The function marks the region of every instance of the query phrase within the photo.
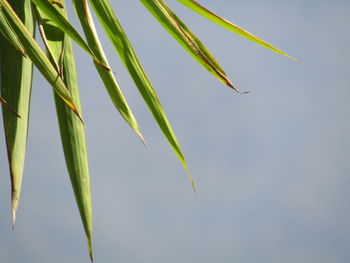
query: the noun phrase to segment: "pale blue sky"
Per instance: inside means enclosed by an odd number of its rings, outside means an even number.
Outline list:
[[[199,36],[217,58],[238,88],[251,91],[249,95],[238,95],[220,83],[197,64],[163,29],[138,1],[117,0],[113,5],[158,93],[180,142],[192,173],[198,185],[198,193],[194,195],[183,170],[152,118],[113,49],[105,37],[101,35],[117,78],[140,124],[149,146],[145,148],[118,115],[99,80],[88,56],[77,47],[79,81],[89,149],[94,211],[94,240],[95,262],[152,263],[230,263],[234,262],[251,263],[346,263],[350,256],[350,214],[348,206],[350,199],[350,136],[350,76],[349,71],[350,47],[350,1],[219,1],[201,0],[203,4],[255,34],[271,42],[303,62],[299,64],[266,50],[219,27],[186,9],[174,0],[167,1]],[[36,73],[33,95],[27,159],[22,197],[15,232],[11,230],[9,181],[3,132],[0,132],[0,242],[0,262],[9,263],[68,262],[89,262],[83,231],[63,160],[51,91],[46,82]]]

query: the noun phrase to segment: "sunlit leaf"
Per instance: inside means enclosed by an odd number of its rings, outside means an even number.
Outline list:
[[[107,90],[112,101],[116,108],[125,120],[140,137],[144,143],[144,140],[139,127],[135,118],[126,101],[112,72],[105,70],[95,63],[96,68]],[[88,5],[86,0],[73,0],[74,6],[84,31],[86,37],[90,47],[96,55],[101,62],[109,67],[108,62],[101,45],[96,31],[94,23],[92,19]]]
[[[19,52],[24,56],[25,56],[25,51],[22,44],[15,33],[7,20],[5,15],[0,10],[0,32],[13,46]]]
[[[98,64],[100,64],[108,70],[109,70],[109,68],[101,62],[98,59],[93,53],[86,42],[85,41],[70,23],[49,1],[45,0],[32,0],[33,3],[46,15],[47,19],[50,19],[50,22],[54,24],[58,27],[64,32],[68,35],[77,43],[87,52],[91,55]],[[55,4],[63,8],[60,9],[64,10],[63,6],[65,6],[63,4],[58,1],[55,1]]]
[[[223,27],[237,34],[258,44],[264,47],[280,54],[289,58],[297,61],[297,60],[287,54],[271,44],[257,37],[245,30],[241,28],[229,21],[223,18],[204,7],[204,6],[193,0],[177,0],[189,8],[205,17],[206,18]]]
[[[190,179],[193,188],[195,188],[193,179],[189,172],[185,159],[178,142],[166,115],[156,93],[139,60],[129,40],[110,5],[107,0],[89,0],[107,34],[112,42],[129,73],[149,108],[162,131],[184,167]]]
[[[69,92],[65,86],[64,83],[58,73],[50,62],[37,43],[33,38],[10,5],[6,0],[2,0],[2,7],[0,11],[4,11],[14,31],[23,45],[28,56],[41,73],[53,87],[54,90],[60,97],[75,113],[82,121],[82,118],[72,100]]]
[[[162,0],[141,0],[141,1],[160,23],[197,61],[205,68],[217,78],[225,84],[240,93],[234,86],[222,68],[213,56],[201,42],[194,34],[177,16]]]
[[[92,211],[89,174],[88,158],[85,140],[85,133],[83,124],[78,120],[74,114],[54,92],[57,114],[59,123],[61,139],[67,167],[77,203],[87,238],[89,251],[91,260],[93,259],[92,252]],[[54,26],[50,23],[50,18],[43,12],[38,11],[38,16],[39,26],[42,36],[44,42],[52,59],[72,96],[72,101],[81,113],[78,85],[73,52],[71,40],[58,27]],[[66,17],[66,12],[62,8],[62,15]],[[64,1],[56,3],[64,4]]]
[[[16,217],[16,213],[20,198],[25,158],[27,139],[27,135],[29,119],[29,110],[33,68],[31,61],[23,56],[23,52],[17,52],[23,47],[19,39],[5,16],[0,8],[0,17],[5,29],[4,35],[7,36],[16,47],[16,48],[0,36],[0,66],[1,84],[0,82],[2,101],[7,103],[4,103],[2,108],[4,129],[11,178],[12,202],[12,214],[13,226],[15,225]],[[30,0],[17,0],[11,2],[14,9],[26,27],[28,35],[34,35],[34,21],[32,13],[31,4]]]

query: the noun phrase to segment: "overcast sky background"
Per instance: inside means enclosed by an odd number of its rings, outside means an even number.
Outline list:
[[[350,102],[350,29],[350,2],[338,0],[298,1],[259,1],[201,0],[204,5],[260,37],[275,44],[291,55],[301,60],[302,65],[280,56],[219,27],[171,0],[167,1],[203,41],[217,58],[238,88],[251,91],[249,95],[239,95],[220,83],[200,66],[175,42],[138,1],[117,0],[111,2],[155,87],[176,133],[198,187],[198,193],[194,195],[183,169],[156,125],[131,80],[105,36],[101,34],[111,65],[148,142],[148,149],[143,145],[114,109],[89,57],[75,47],[89,153],[94,215],[94,244],[95,262],[152,263],[229,263],[233,262],[256,263],[337,263],[348,262],[350,255],[350,176]],[[0,262],[9,263],[68,262],[89,262],[84,234],[64,163],[51,89],[39,74],[35,74],[32,98],[31,121],[22,196],[15,232],[11,230],[9,178],[2,128],[0,141]]]

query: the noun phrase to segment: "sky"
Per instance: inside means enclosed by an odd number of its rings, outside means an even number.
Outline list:
[[[217,26],[182,6],[176,0],[167,0],[169,4],[203,41],[216,57],[237,87],[251,93],[241,96],[219,82],[187,54],[156,21],[138,1],[117,0],[111,2],[159,96],[181,145],[191,172],[197,184],[198,192],[194,195],[182,166],[164,138],[104,33],[100,35],[116,77],[139,123],[148,144],[146,149],[114,108],[89,58],[82,50],[75,46],[90,165],[94,216],[94,245],[95,262],[152,263],[198,262],[291,263],[347,263],[350,256],[350,211],[348,207],[350,196],[350,136],[350,76],[349,71],[350,47],[350,2],[333,0],[305,1],[248,1],[200,0],[202,4],[247,30],[272,43],[301,61],[297,63],[263,48]],[[84,233],[64,163],[51,89],[36,70],[32,95],[31,119],[22,195],[15,231],[11,230],[10,197],[10,185],[3,132],[0,136],[0,262],[8,263],[67,262],[89,262]],[[72,11],[69,17],[77,24]]]

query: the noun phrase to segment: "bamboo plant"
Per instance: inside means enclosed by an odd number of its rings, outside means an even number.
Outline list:
[[[93,261],[92,244],[92,213],[88,161],[84,130],[84,124],[80,104],[79,93],[72,42],[76,42],[90,57],[116,109],[144,144],[145,141],[135,117],[126,100],[110,67],[97,33],[92,16],[91,7],[125,66],[158,125],[183,166],[195,191],[195,186],[183,153],[164,110],[148,76],[108,0],[72,0],[78,18],[85,36],[80,35],[75,27],[69,22],[64,0],[0,0],[0,82],[3,122],[10,172],[13,227],[15,225],[16,213],[19,204],[24,166],[29,118],[33,68],[35,66],[52,87],[66,164],[87,239],[90,257]],[[219,63],[200,40],[163,0],[139,0],[145,7],[188,53],[210,73],[220,81],[237,92],[241,93],[233,84]],[[284,52],[216,14],[194,0],[176,0],[190,9],[226,29],[277,53],[295,60]],[[41,49],[35,37],[41,38],[46,50]]]

